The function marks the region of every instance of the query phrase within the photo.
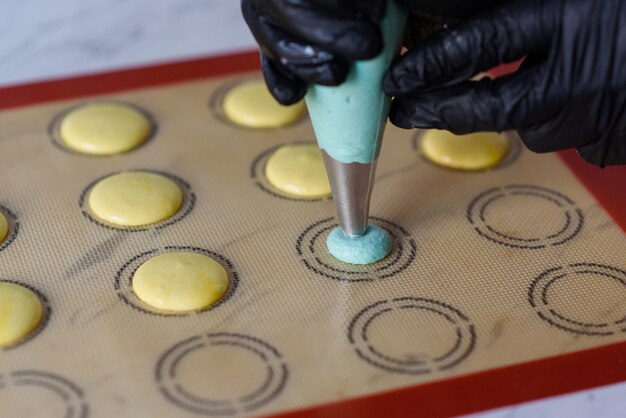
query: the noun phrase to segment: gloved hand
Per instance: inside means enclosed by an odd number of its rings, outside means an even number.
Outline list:
[[[261,60],[264,77],[272,94],[282,104],[293,104],[305,95],[307,82],[325,85],[337,85],[345,80],[351,61],[375,58],[382,49],[382,36],[378,25],[385,13],[387,0],[241,0],[242,14],[261,48]],[[413,38],[420,39],[439,27],[448,20],[428,14],[440,14],[444,16],[459,16],[482,9],[485,5],[495,3],[502,0],[400,0],[415,13],[427,13],[417,20]]]
[[[400,0],[412,13],[421,14],[427,14],[435,16],[454,17],[464,17],[498,3],[502,3],[507,0],[419,0]]]
[[[383,84],[385,91],[395,97],[389,118],[395,125],[405,128],[433,128],[446,129],[458,134],[480,131],[499,131],[516,128],[527,147],[536,152],[546,152],[575,147],[584,159],[597,165],[626,164],[626,2],[622,0],[518,0],[465,21],[424,41],[402,57],[388,73]],[[504,62],[510,62],[528,56],[517,73],[494,80],[466,81],[476,74]]]
[[[306,92],[306,84],[337,85],[344,81],[347,75],[350,61],[374,58],[382,49],[382,35],[378,24],[384,15],[386,0],[242,0],[241,4],[243,15],[255,38],[261,47],[263,73],[271,93],[282,104],[292,104],[301,99]]]

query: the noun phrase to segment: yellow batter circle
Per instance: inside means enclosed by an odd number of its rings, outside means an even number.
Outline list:
[[[1,244],[5,241],[8,236],[9,232],[9,225],[8,221],[6,217],[2,211],[0,211],[0,244]]]
[[[438,165],[450,168],[464,170],[481,170],[491,168],[502,162],[509,152],[510,142],[507,137],[499,133],[483,132],[464,135],[457,135],[441,130],[428,130],[421,139],[420,146],[422,154],[430,161]]]
[[[241,83],[235,86],[224,95],[222,102],[222,109],[226,117],[234,123],[245,127],[261,129],[268,128],[276,128],[288,125],[300,119],[304,115],[306,108],[304,100],[290,106],[284,106],[280,104],[272,97],[265,84],[262,80],[255,80]]]
[[[223,297],[229,288],[229,275],[221,264],[209,256],[194,252],[168,252],[154,257],[143,263],[136,271],[133,276],[132,287],[134,292],[139,299],[151,307],[164,311],[185,312],[203,310],[213,305]]]
[[[65,114],[58,127],[58,134],[62,143],[70,150],[85,154],[102,156],[118,154],[130,151],[140,146],[150,137],[152,130],[152,123],[145,113],[128,104],[113,102],[95,102],[78,107]]]
[[[115,225],[133,227],[150,225],[164,221],[176,215],[183,204],[184,196],[180,186],[173,180],[164,175],[145,171],[128,171],[111,175],[97,182],[89,192],[88,205],[92,213],[99,219]]]
[[[271,185],[278,190],[293,197],[308,198],[326,198],[331,196],[331,189],[325,168],[321,151],[316,144],[289,144],[279,148],[269,157],[265,169],[266,178]]]
[[[8,247],[16,239],[19,229],[19,223],[15,214],[10,210],[4,206],[0,205],[0,251],[2,251]]]
[[[11,282],[0,282],[0,347],[10,347],[22,341],[35,332],[41,323],[44,317],[44,307],[41,297],[32,290],[22,285]]]

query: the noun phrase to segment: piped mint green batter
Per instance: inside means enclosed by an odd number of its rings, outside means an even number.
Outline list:
[[[386,13],[381,25],[385,47],[382,53],[374,59],[355,63],[345,82],[337,87],[310,85],[306,97],[306,101],[318,144],[335,160],[345,163],[370,163],[378,157],[382,138],[389,112],[390,99],[382,90],[382,79],[392,60],[398,54],[406,20],[406,10],[394,0],[389,0]]]
[[[327,246],[330,254],[341,261],[351,264],[357,264],[362,265],[374,263],[383,259],[391,252],[392,246],[392,241],[388,232],[380,227],[373,225],[369,225],[364,235],[354,237],[350,237],[344,234],[343,230],[339,227],[334,228],[329,235],[327,239]]]

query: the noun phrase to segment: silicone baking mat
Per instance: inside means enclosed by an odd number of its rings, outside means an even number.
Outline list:
[[[255,68],[256,57],[244,55],[5,89],[0,104],[0,208],[11,221],[11,237],[0,249],[0,280],[20,282],[39,292],[48,309],[43,327],[24,343],[0,353],[0,402],[2,416],[98,417],[289,416],[400,416],[419,411],[430,416],[464,413],[626,379],[623,358],[626,336],[626,237],[618,224],[624,189],[606,193],[611,180],[623,186],[624,171],[608,170],[604,181],[592,168],[578,168],[579,175],[605,203],[600,204],[558,155],[531,154],[509,133],[513,146],[505,162],[495,169],[478,172],[447,171],[424,160],[417,149],[422,132],[388,128],[379,163],[371,213],[372,221],[391,232],[395,250],[383,261],[370,267],[355,267],[333,260],[325,250],[324,239],[335,223],[332,200],[296,200],[277,191],[264,179],[263,166],[271,152],[283,143],[315,141],[308,119],[280,129],[255,130],[238,127],[223,119],[219,100],[231,86],[260,75],[240,71]],[[180,249],[208,254],[226,266],[232,280],[229,295],[214,308],[188,315],[167,315],[144,306],[131,291],[132,271],[154,254]],[[84,197],[95,180],[112,173],[132,169],[152,170],[174,177],[185,190],[184,209],[170,221],[140,230],[116,229],[90,216]],[[141,109],[151,116],[156,129],[149,142],[132,152],[111,157],[89,157],[65,150],[54,134],[60,115],[78,104],[104,100],[123,101]]]

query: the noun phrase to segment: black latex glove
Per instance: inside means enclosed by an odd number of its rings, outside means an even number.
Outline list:
[[[344,81],[349,69],[349,63],[356,60],[371,59],[378,55],[382,49],[382,36],[378,25],[385,12],[387,0],[241,0],[242,13],[261,49],[261,60],[264,77],[273,96],[282,104],[293,104],[302,98],[306,92],[307,83],[327,85],[337,85]],[[426,13],[413,20],[415,28],[410,38],[422,39],[448,21],[447,16],[462,16],[469,12],[481,10],[485,5],[495,3],[501,0],[401,0],[413,13]],[[434,16],[430,14],[440,14],[447,17]]]
[[[436,16],[459,17],[464,17],[498,3],[502,3],[506,0],[400,0],[411,12],[419,14],[427,14]]]
[[[261,47],[263,73],[269,88],[274,97],[283,104],[291,104],[301,99],[306,91],[306,84],[337,85],[344,81],[347,75],[350,61],[374,58],[382,49],[382,36],[378,25],[385,12],[386,0],[242,0],[241,4],[243,15],[255,38]]]
[[[516,128],[527,147],[536,152],[546,152],[576,147],[583,159],[600,166],[626,163],[626,0],[518,0],[465,21],[424,41],[409,52],[389,71],[383,85],[386,92],[397,97],[393,102],[390,118],[393,123],[404,128],[439,128],[462,134],[478,131],[499,131]],[[528,56],[518,73],[494,80],[466,81],[474,75],[503,62],[511,62],[524,56]]]

